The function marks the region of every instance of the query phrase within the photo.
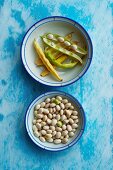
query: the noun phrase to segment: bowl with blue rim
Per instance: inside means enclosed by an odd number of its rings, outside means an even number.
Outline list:
[[[89,35],[85,29],[78,23],[72,19],[60,16],[51,16],[53,17],[48,17],[41,20],[32,25],[26,33],[23,39],[21,46],[21,57],[25,68],[30,75],[37,81],[43,84],[50,86],[55,86],[59,87],[68,85],[73,83],[80,79],[86,72],[91,64],[93,51],[92,43]],[[45,68],[44,67],[43,62],[41,66],[38,62],[38,67],[36,63],[37,54],[33,46],[34,38],[38,43],[39,45],[42,49],[44,52],[44,44],[41,37],[47,33],[51,33],[53,35],[60,35],[61,37],[65,37],[69,34],[72,33],[72,38],[71,42],[76,43],[74,44],[78,43],[77,47],[79,50],[78,46],[81,48],[85,48],[87,52],[85,55],[81,55],[79,56],[78,51],[76,54],[76,48],[75,50],[75,54],[73,55],[77,55],[82,62],[83,63],[77,62],[77,63],[73,68],[69,68],[67,69],[56,67],[56,71],[60,77],[61,77],[62,81],[58,81],[52,74],[48,73],[48,75],[44,76],[41,74]],[[66,48],[65,51],[66,53]]]
[[[39,96],[34,100],[32,102],[29,106],[26,112],[25,120],[25,124],[27,132],[32,141],[38,146],[43,149],[50,151],[60,151],[68,148],[76,144],[83,134],[85,127],[86,120],[85,117],[85,113],[83,108],[77,99],[71,95],[64,92],[58,91],[51,91],[53,92],[48,92],[43,94]],[[63,144],[64,143],[54,144],[54,142],[50,143],[46,141],[47,142],[41,142],[43,141],[39,140],[39,137],[36,137],[33,132],[33,125],[34,113],[34,109],[36,105],[41,103],[46,100],[44,99],[51,98],[55,97],[56,96],[60,96],[64,99],[67,99],[74,107],[78,113],[78,127],[74,133],[74,136],[70,138],[69,139],[67,143]]]

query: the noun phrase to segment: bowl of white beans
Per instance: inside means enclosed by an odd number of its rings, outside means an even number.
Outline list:
[[[29,136],[34,143],[40,147],[47,150],[52,151],[60,151],[65,149],[68,148],[76,143],[81,137],[84,131],[85,125],[85,114],[83,109],[80,103],[72,96],[71,95],[64,92],[58,91],[51,91],[53,92],[48,92],[37,97],[30,105],[27,110],[25,120],[26,129]]]

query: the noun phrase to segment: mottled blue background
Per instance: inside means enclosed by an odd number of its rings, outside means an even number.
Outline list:
[[[113,115],[113,39],[113,1],[111,0],[58,0],[0,0],[0,170],[113,170],[113,159],[112,155],[113,149],[113,123],[112,119]],[[85,110],[87,122],[85,131],[83,136],[78,143],[69,149],[61,152],[53,153],[42,150],[33,144],[27,135],[24,125],[24,118],[26,109],[32,100],[37,96],[45,92],[56,88],[47,87],[38,83],[31,78],[25,70],[22,64],[20,56],[20,45],[23,37],[28,28],[37,21],[45,17],[55,15],[67,16],[79,22],[88,32],[92,39],[94,50],[93,58],[91,66],[86,74],[77,82],[67,87],[58,88],[61,90],[69,92],[69,93],[74,95],[82,104]]]

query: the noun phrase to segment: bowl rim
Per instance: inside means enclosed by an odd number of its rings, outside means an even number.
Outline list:
[[[76,82],[77,81],[86,73],[89,68],[90,67],[93,55],[93,47],[91,39],[88,33],[84,28],[84,27],[79,24],[79,23],[74,20],[67,17],[59,16],[49,16],[51,17],[46,17],[34,23],[26,32],[22,40],[20,50],[20,56],[23,64],[25,68],[28,73],[32,78],[40,83],[41,83],[47,86],[57,87],[61,87],[69,85]],[[83,32],[84,30],[85,35],[86,35],[90,45],[90,49],[91,53],[90,58],[89,57],[85,65],[86,66],[88,62],[88,66],[86,68],[82,68],[84,69],[79,73],[77,77],[65,82],[60,83],[58,84],[57,82],[53,83],[45,81],[35,76],[34,74],[27,65],[24,60],[22,49],[24,45],[24,41],[27,35],[32,28],[37,24],[45,20],[45,21],[49,19],[53,19],[55,20],[56,18],[61,19],[68,20],[70,22],[76,23],[72,26],[76,25],[75,24],[79,26],[79,29],[80,27]],[[50,22],[54,22],[52,21],[54,20],[50,21]]]
[[[86,123],[86,118],[84,110],[81,104],[80,103],[75,97],[68,93],[62,91],[56,90],[48,92],[47,92],[40,95],[33,100],[31,102],[28,106],[25,114],[25,127],[28,135],[33,142],[39,147],[45,150],[50,151],[55,151],[53,152],[61,151],[67,149],[75,144],[79,141],[83,134],[85,129]],[[60,94],[65,96],[69,98],[75,102],[78,106],[82,113],[82,117],[83,121],[82,127],[80,131],[76,137],[76,138],[73,139],[69,144],[65,146],[65,145],[62,147],[56,148],[52,148],[47,146],[47,147],[43,145],[36,141],[34,137],[31,133],[29,129],[28,121],[28,117],[30,113],[31,108],[32,108],[37,101],[47,95],[55,94],[55,96],[57,92],[58,96]]]

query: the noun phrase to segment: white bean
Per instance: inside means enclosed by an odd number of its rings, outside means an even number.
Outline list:
[[[78,119],[78,116],[75,116],[75,119]]]
[[[63,125],[62,128],[62,130],[66,130],[66,125]]]
[[[51,115],[53,116],[54,119],[56,116],[56,114]]]
[[[72,124],[74,123],[73,119],[69,118],[69,123]]]
[[[71,49],[75,51],[77,50],[77,45],[71,45]]]
[[[52,133],[52,130],[47,130],[47,133],[50,134]]]
[[[39,115],[40,114],[44,112],[42,111],[45,109],[41,108],[38,110]]]
[[[67,132],[69,131],[65,130],[63,131],[62,132],[62,136],[65,136],[69,133]]]
[[[52,119],[52,114],[49,113],[48,116],[48,118]]]
[[[46,140],[50,143],[54,142],[53,141],[53,139],[51,138]]]
[[[51,103],[50,106],[51,108],[52,106],[52,108],[56,106],[56,104],[55,103]]]
[[[44,118],[43,117],[43,114],[37,114],[37,118],[40,119]]]
[[[64,111],[62,110],[60,110],[60,115],[63,115]]]
[[[62,141],[63,144],[66,144],[68,142],[68,138],[63,138]]]
[[[59,42],[64,42],[64,38],[63,37],[59,37],[57,38]]]
[[[47,115],[44,115],[43,118],[44,123],[47,119]]]
[[[79,121],[79,119],[77,119],[76,118],[75,123],[78,123]]]
[[[66,103],[65,106],[66,109],[70,108],[71,104],[72,103]]]
[[[75,117],[76,115],[77,117],[78,113],[77,111],[73,111],[72,113]]]
[[[49,108],[50,104],[51,103],[47,103],[45,106],[45,108]]]
[[[52,134],[47,134],[46,133],[45,138],[48,139],[52,138]]]
[[[33,131],[36,131],[37,129],[36,125],[33,125],[32,128]]]
[[[58,111],[62,110],[61,109],[59,105],[56,105],[56,110]]]
[[[43,102],[40,104],[41,108],[45,107],[45,102]]]
[[[46,135],[46,131],[45,130],[41,130],[41,134],[44,135]]]
[[[70,120],[66,119],[62,121],[64,122],[62,123],[68,124],[70,122],[68,121]]]
[[[78,124],[73,124],[72,127],[74,129],[78,127]]]
[[[35,110],[34,112],[34,116],[37,117],[38,112]]]
[[[53,109],[51,108],[49,108],[49,112],[52,113],[53,111]]]
[[[61,136],[61,132],[56,132],[56,137],[58,140]]]
[[[41,134],[37,131],[34,131],[34,135],[37,137],[41,136],[39,135]]]
[[[47,119],[47,124],[51,124],[52,120],[51,122],[51,119]]]
[[[56,131],[53,131],[52,134],[52,136],[55,136],[56,135]]]
[[[38,119],[37,122],[37,123],[41,123],[42,121],[42,119]]]
[[[56,108],[54,106],[53,111],[54,114],[56,112]]]
[[[50,126],[50,129],[53,131],[55,131],[55,127],[54,126]]]
[[[60,120],[60,115],[58,115],[60,114],[56,115],[56,119],[59,120]]]
[[[41,122],[41,125],[42,127],[46,125],[46,122]]]
[[[61,109],[65,109],[65,105],[62,103],[60,103],[60,105]]]
[[[56,127],[56,131],[57,131],[61,132],[62,130],[62,128],[58,127]]]
[[[74,106],[70,106],[70,109],[73,110],[74,110]]]
[[[41,124],[40,123],[36,123],[37,129],[40,130],[41,130]]]
[[[69,137],[73,137],[74,135],[75,134],[71,131],[70,133],[69,131]]]
[[[44,109],[43,111],[45,114],[49,114],[49,110],[48,109]]]
[[[56,144],[60,144],[61,143],[61,139],[55,139],[54,142]]]
[[[68,119],[71,115],[71,111],[69,110],[65,110],[65,112]]]
[[[53,34],[49,34],[48,33],[47,38],[52,40],[54,38]]]
[[[52,124],[54,127],[57,123],[57,120],[56,119],[52,119],[51,125]]]
[[[64,45],[66,46],[70,46],[72,44],[70,42],[66,41],[64,41]]]
[[[49,125],[48,127],[47,125],[43,127],[44,130],[48,130],[49,129]]]
[[[68,101],[67,99],[63,99],[62,102],[63,103],[65,104],[69,102]]]
[[[67,129],[69,132],[72,131],[72,127],[69,125],[67,125]]]
[[[35,109],[35,110],[39,110],[40,106],[40,104],[36,104]]]
[[[41,142],[45,142],[45,138],[41,136],[40,138],[39,136],[39,138]]]
[[[36,119],[33,119],[32,124],[36,124]]]
[[[59,100],[62,101],[62,97],[61,96],[58,96],[55,98]]]
[[[45,101],[45,103],[50,103],[51,99],[49,98],[48,97]]]
[[[61,118],[62,121],[66,119],[67,119],[65,115],[62,115]]]
[[[71,117],[73,120],[78,119],[78,116],[75,116],[71,115]]]

